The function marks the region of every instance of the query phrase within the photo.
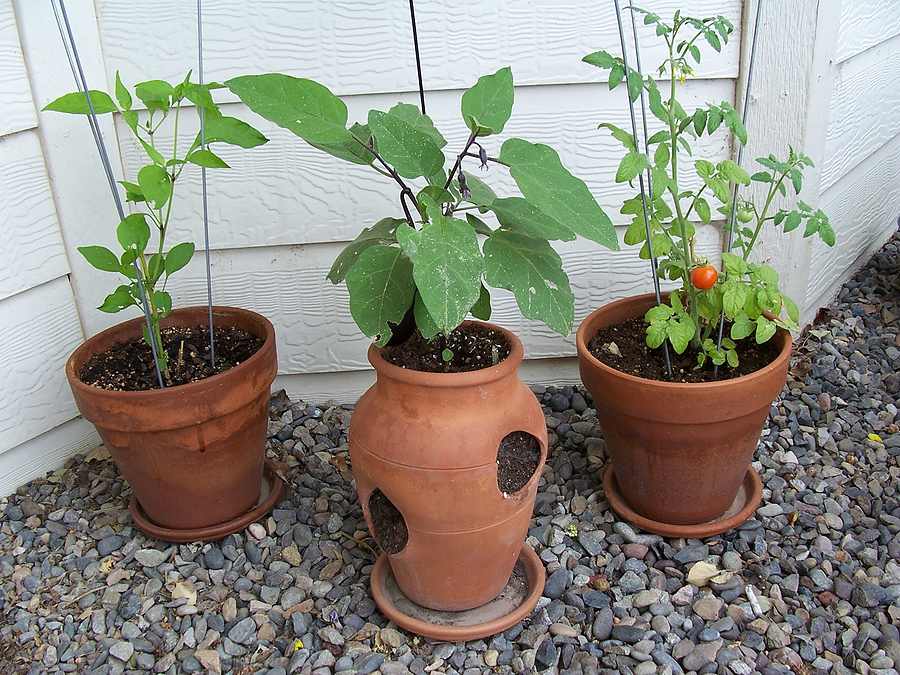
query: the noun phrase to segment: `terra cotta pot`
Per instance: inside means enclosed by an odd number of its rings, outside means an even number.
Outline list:
[[[160,390],[117,392],[89,386],[77,379],[84,363],[93,355],[104,351],[115,343],[142,336],[143,316],[114,326],[87,340],[67,359],[66,374],[81,416],[93,423],[124,478],[128,481],[146,517],[155,525],[172,530],[195,530],[214,527],[245,515],[257,505],[262,484],[270,389],[277,370],[274,328],[263,316],[243,309],[213,307],[214,325],[240,327],[265,340],[263,346],[252,357],[235,367],[207,379]],[[208,323],[208,306],[176,309],[161,323],[165,326],[192,326]],[[218,528],[215,537],[226,536]]]
[[[591,313],[578,328],[576,342],[581,378],[593,397],[620,496],[632,511],[644,519],[638,524],[653,532],[653,523],[689,526],[716,520],[732,507],[736,496],[752,470],[750,464],[772,402],[784,387],[792,344],[789,332],[779,329],[773,340],[780,350],[776,360],[760,370],[742,377],[706,383],[678,383],[650,380],[622,373],[596,359],[586,348],[599,329],[645,314],[656,303],[653,293],[618,300]],[[743,521],[738,518],[698,531],[702,537],[730,529]],[[756,503],[744,505],[741,517],[745,520],[758,506],[759,494],[753,494]],[[680,536],[664,525],[661,534]]]
[[[459,611],[481,606],[495,598],[505,588],[522,548],[532,514],[542,465],[547,454],[547,432],[542,410],[535,396],[516,375],[523,356],[523,344],[510,332],[489,324],[484,324],[505,334],[511,344],[511,355],[494,367],[466,373],[429,373],[401,368],[384,360],[374,344],[367,354],[377,373],[377,381],[360,399],[351,418],[349,437],[351,463],[362,507],[371,532],[380,543],[380,533],[370,514],[370,498],[377,489],[399,510],[408,532],[408,541],[401,551],[389,555],[391,568],[401,590],[414,602],[431,609]],[[540,445],[540,463],[523,488],[512,494],[503,494],[498,485],[498,447],[507,434],[521,431],[532,435]]]

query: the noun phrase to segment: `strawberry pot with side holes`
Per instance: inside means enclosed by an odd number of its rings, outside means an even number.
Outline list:
[[[543,588],[543,568],[533,552],[524,544],[547,451],[547,433],[542,409],[532,391],[518,378],[517,369],[523,357],[522,343],[511,333],[490,324],[478,324],[501,332],[510,345],[510,355],[493,366],[463,373],[431,373],[399,367],[381,358],[385,350],[371,346],[367,356],[377,372],[377,382],[362,396],[352,415],[349,438],[351,463],[366,521],[374,537],[385,552],[372,574],[372,592],[382,612],[398,624],[425,636],[454,641],[486,636],[516,624],[532,610]],[[518,584],[528,587],[525,600],[511,611],[477,617],[477,608],[493,606],[518,573]],[[430,624],[429,612],[462,614],[475,611],[465,625]],[[425,618],[417,619],[414,612],[397,604],[401,601],[424,610]],[[387,574],[396,580],[395,598],[384,581]]]
[[[175,542],[219,539],[246,526],[270,510],[279,499],[283,485],[272,464],[264,460],[270,391],[277,369],[274,327],[260,314],[237,308],[213,307],[213,316],[216,327],[238,327],[264,340],[262,346],[245,361],[219,374],[191,383],[147,391],[111,391],[87,385],[79,378],[85,363],[94,355],[104,352],[115,343],[141,337],[144,318],[136,318],[113,327],[85,341],[68,360],[65,372],[81,415],[93,424],[134,494],[130,510],[138,527],[153,536]],[[208,307],[176,309],[162,322],[162,327],[208,325]]]

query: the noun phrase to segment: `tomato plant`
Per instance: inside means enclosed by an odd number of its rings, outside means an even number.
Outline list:
[[[772,267],[751,263],[749,257],[766,224],[782,227],[785,234],[805,224],[804,238],[816,234],[829,246],[834,245],[835,235],[825,214],[798,200],[795,210],[779,208],[775,199],[786,197],[789,185],[797,196],[801,192],[804,168],[813,166],[810,158],[789,148],[785,161],[773,155],[756,160],[763,169],[752,175],[728,158],[717,163],[695,156],[691,144],[702,137],[731,132],[736,142],[747,145],[747,132],[738,113],[729,102],[707,104],[689,113],[677,99],[678,85],[694,74],[694,66],[700,63],[702,42],[719,53],[735,29],[726,17],[694,18],[676,11],[670,22],[647,10],[631,7],[666,45],[667,57],[658,69],[660,80],[627,68],[622,58],[601,50],[583,57],[585,62],[609,71],[608,82],[610,90],[625,81],[631,102],[645,95],[650,111],[662,125],[646,142],[647,148],[640,148],[632,133],[609,123],[599,124],[624,146],[624,153],[614,180],[633,186],[637,176],[647,175],[642,185],[649,185],[649,192],[627,199],[620,212],[633,217],[623,239],[627,245],[640,245],[640,258],[658,257],[657,275],[681,285],[669,295],[669,303],[647,311],[647,344],[654,349],[668,340],[679,355],[690,346],[697,355],[699,367],[709,360],[716,364],[738,365],[733,341],[753,335],[759,344],[770,339],[778,327],[795,328],[800,316],[796,305],[778,289],[778,275]],[[725,217],[725,230],[731,227],[732,208],[737,208],[731,249],[722,253],[724,279],[717,284],[718,271],[695,253],[695,223],[711,224],[716,212]],[[699,188],[685,188],[684,154],[694,156],[693,164]],[[734,199],[739,186],[757,185],[762,200]],[[712,337],[723,313],[731,335],[719,347]]]
[[[710,264],[706,264],[693,269],[691,273],[691,282],[694,287],[700,290],[707,290],[713,287],[718,279],[718,272],[714,266]]]

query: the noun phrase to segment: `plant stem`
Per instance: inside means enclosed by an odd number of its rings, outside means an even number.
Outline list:
[[[686,226],[686,220],[681,208],[680,193],[678,186],[678,152],[677,143],[679,133],[677,129],[675,114],[676,86],[676,71],[674,57],[675,38],[680,25],[676,24],[673,28],[670,38],[666,39],[669,49],[670,77],[670,97],[668,109],[668,117],[670,134],[672,146],[671,158],[671,171],[672,181],[668,188],[673,200],[680,230],[683,268],[683,285],[690,297],[689,304],[691,318],[695,328],[691,342],[693,347],[699,350],[701,346],[699,316],[697,292],[690,282],[690,268],[692,260]]]

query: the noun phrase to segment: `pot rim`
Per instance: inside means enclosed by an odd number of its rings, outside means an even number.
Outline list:
[[[671,382],[639,377],[615,369],[596,358],[586,346],[596,332],[600,316],[606,312],[623,305],[638,304],[652,298],[654,305],[656,298],[654,293],[638,295],[628,296],[602,306],[590,313],[580,324],[576,334],[576,347],[579,358],[583,358],[592,366],[611,376],[614,376],[633,383],[650,383],[664,390],[673,390],[688,388],[697,390],[704,388],[714,391],[739,384],[749,384],[758,379],[762,379],[773,371],[784,367],[784,362],[790,359],[792,348],[792,337],[789,331],[778,327],[776,335],[781,335],[783,340],[782,346],[776,358],[764,367],[746,375],[712,382]],[[662,295],[667,298],[668,293]]]
[[[522,342],[512,331],[492,323],[478,320],[464,320],[462,326],[478,324],[500,332],[510,341],[510,354],[495,366],[472,371],[457,373],[434,373],[403,368],[390,363],[382,358],[381,354],[388,348],[384,347],[379,348],[372,342],[367,351],[367,358],[378,374],[382,374],[393,380],[417,386],[440,388],[457,388],[483,385],[500,379],[516,371],[524,356],[524,348]]]
[[[120,323],[84,340],[70,355],[66,363],[65,370],[70,386],[97,400],[144,397],[148,402],[165,398],[173,391],[186,395],[197,394],[217,386],[227,378],[240,377],[246,372],[257,367],[268,351],[274,348],[275,332],[273,324],[264,316],[251,310],[237,307],[214,305],[212,309],[214,314],[227,315],[239,314],[247,316],[264,327],[264,332],[262,345],[256,353],[238,365],[226,371],[198,381],[161,389],[134,391],[112,391],[89,385],[83,382],[75,371],[76,356],[94,342],[102,338],[127,331],[133,324],[140,324],[145,321],[145,317],[136,317]],[[208,305],[181,307],[171,311],[169,317],[201,310],[208,312]]]

